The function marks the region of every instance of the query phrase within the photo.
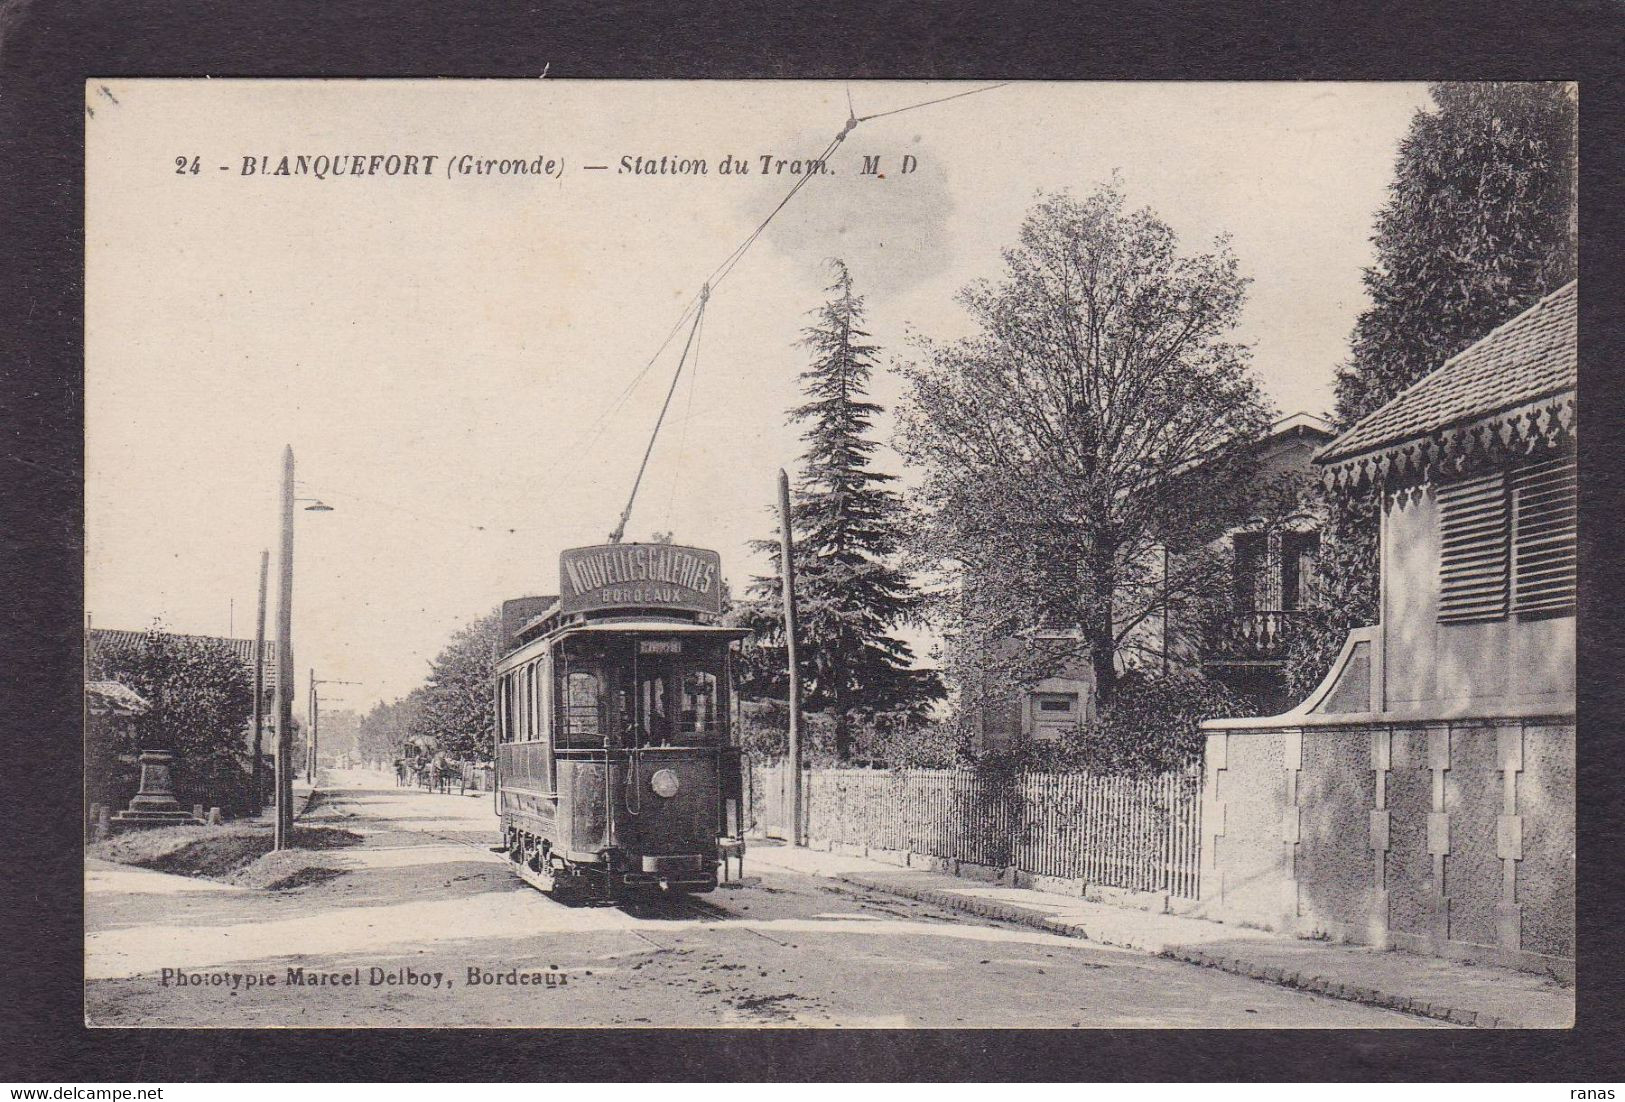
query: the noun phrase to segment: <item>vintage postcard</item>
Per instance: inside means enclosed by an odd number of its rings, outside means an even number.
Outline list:
[[[1223,83],[129,79],[86,81],[84,1020],[93,1027],[1568,1028],[1574,1006],[1577,214],[1576,85],[1553,83]]]

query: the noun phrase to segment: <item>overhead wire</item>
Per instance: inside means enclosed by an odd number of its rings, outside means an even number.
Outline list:
[[[783,197],[719,264],[686,305],[647,361],[632,376],[610,404],[601,411],[569,450],[570,457],[579,461],[601,439],[610,421],[645,379],[676,336],[691,319],[690,334],[649,441],[617,533],[622,535],[650,456],[691,347],[696,346],[708,297],[733,271],[774,220],[814,176],[823,172],[828,160],[858,124],[1006,87],[1008,80],[901,107],[860,116],[856,114],[849,85],[845,88],[849,115],[842,128],[796,180]],[[337,487],[329,491],[398,510],[419,520],[503,535],[522,534],[533,529],[497,524],[485,524],[420,513],[402,505]],[[698,370],[697,348],[691,376],[681,455],[691,417]],[[551,485],[563,474],[560,466]],[[671,495],[674,500],[676,484],[674,479]],[[671,506],[668,502],[667,519],[669,524]]]
[[[703,344],[703,332],[704,316],[702,311],[699,320],[695,340],[693,363],[689,375],[689,387],[671,487],[663,523],[663,527],[669,532],[677,489],[680,479],[680,470],[686,454],[686,442],[693,414],[694,399],[700,367]]]
[[[859,117],[856,121],[860,123],[954,100],[1007,86],[1013,82],[1005,81],[906,106]]]

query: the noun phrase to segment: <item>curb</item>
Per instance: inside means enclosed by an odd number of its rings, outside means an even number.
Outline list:
[[[1195,947],[1162,945],[1134,939],[1105,938],[1090,933],[1084,925],[1059,921],[1021,907],[993,900],[968,897],[941,890],[894,885],[849,874],[830,874],[828,878],[868,890],[905,897],[982,917],[1011,922],[1078,939],[1145,952],[1163,958],[1221,970],[1239,976],[1341,1000],[1375,1006],[1468,1027],[1487,1028],[1531,1028],[1516,1020],[1490,1016],[1476,1011],[1378,990],[1303,971],[1288,971],[1276,966],[1260,965],[1238,957],[1210,953]]]

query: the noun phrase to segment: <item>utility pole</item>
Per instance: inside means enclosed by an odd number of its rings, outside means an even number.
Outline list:
[[[309,670],[309,700],[308,704],[309,718],[309,728],[307,740],[305,768],[307,781],[314,783],[314,776],[318,722],[318,708],[314,667]]]
[[[265,631],[269,557],[269,550],[262,550],[260,564],[254,659],[254,672],[252,718],[252,782],[256,809],[263,809],[264,784],[262,754]]]
[[[794,587],[793,535],[788,476],[782,468],[779,473],[779,495],[781,518],[781,569],[788,669],[788,764],[790,773],[791,841],[794,846],[804,845],[803,829],[802,768],[800,692],[797,641],[798,627]]]
[[[275,762],[276,802],[274,849],[281,850],[291,846],[293,821],[291,752],[292,718],[291,692],[293,673],[291,637],[293,567],[294,455],[290,444],[284,450],[281,510],[281,541],[277,616],[278,634],[278,673],[275,685]]]
[[[306,761],[307,779],[314,784],[319,744],[319,722],[320,712],[318,686],[324,684],[351,685],[359,685],[363,682],[347,680],[327,679],[317,680],[313,666],[310,671],[309,698],[309,727],[308,752]]]

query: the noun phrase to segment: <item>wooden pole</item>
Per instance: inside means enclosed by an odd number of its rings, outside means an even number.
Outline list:
[[[797,644],[798,622],[794,590],[793,535],[788,476],[782,468],[779,473],[779,495],[781,518],[781,567],[788,673],[788,763],[790,772],[791,840],[794,846],[804,846],[803,827],[802,761],[799,669]]]
[[[254,808],[263,809],[264,784],[262,754],[265,628],[268,581],[269,550],[261,550],[256,626],[252,718],[252,777]]]
[[[309,730],[307,739],[305,769],[307,782],[314,783],[314,775],[318,733],[318,700],[314,667],[309,670],[309,689],[308,718]]]
[[[293,668],[291,641],[291,620],[293,565],[294,456],[289,445],[284,450],[277,618],[278,632],[278,674],[275,686],[275,751],[276,805],[274,849],[281,850],[290,847],[292,840],[292,690]]]

